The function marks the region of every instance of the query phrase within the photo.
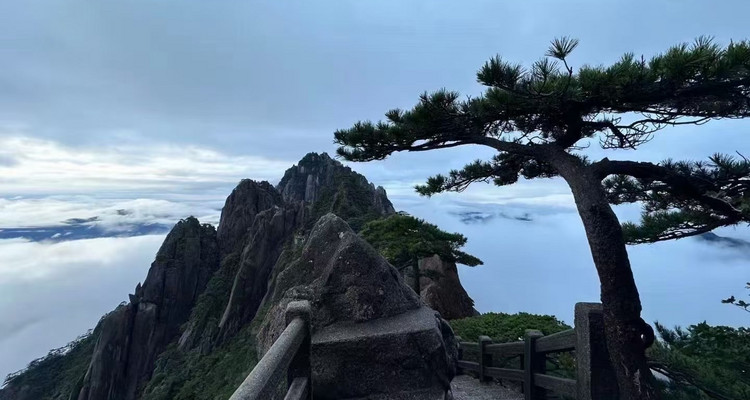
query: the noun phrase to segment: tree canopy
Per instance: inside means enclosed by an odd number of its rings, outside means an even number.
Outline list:
[[[404,275],[412,278],[414,292],[421,293],[420,278],[426,274],[420,271],[419,264],[420,259],[437,255],[443,260],[474,267],[483,264],[481,260],[474,256],[460,250],[468,241],[464,236],[458,233],[450,233],[440,230],[437,226],[403,213],[398,213],[388,217],[372,221],[366,224],[361,233],[362,237],[372,245],[394,266]],[[439,279],[439,276],[426,276],[432,279]]]
[[[651,140],[658,131],[671,126],[705,123],[713,119],[746,117],[750,115],[750,43],[742,40],[723,47],[707,37],[700,37],[692,44],[683,43],[649,59],[628,53],[611,66],[584,66],[575,71],[566,58],[579,45],[576,39],[564,38],[553,41],[545,57],[526,68],[497,56],[489,60],[477,73],[477,81],[487,87],[485,94],[463,100],[458,93],[445,90],[422,94],[417,105],[410,110],[394,109],[386,113],[386,120],[376,123],[365,121],[335,132],[335,141],[340,144],[338,154],[349,160],[364,161],[382,159],[397,151],[423,151],[472,144],[488,145],[500,152],[490,160],[477,160],[461,169],[433,177],[416,190],[425,196],[445,191],[461,191],[474,182],[491,182],[500,186],[516,183],[519,178],[555,177],[560,172],[548,162],[550,150],[556,147],[566,149],[592,168],[595,175],[603,180],[609,201],[613,204],[643,202],[644,208],[641,224],[627,223],[624,227],[627,240],[632,243],[651,242],[700,234],[717,227],[750,221],[750,162],[743,156],[713,155],[706,161],[682,161],[666,160],[660,163],[604,160],[592,162],[582,155],[581,139],[596,138],[603,148],[634,149]]]
[[[746,328],[734,328],[723,326],[712,326],[704,322],[684,328],[669,329],[657,323],[656,327],[662,339],[649,352],[651,368],[663,374],[671,380],[663,389],[667,399],[705,399],[736,400],[750,398],[750,331]]]
[[[390,263],[400,269],[410,266],[422,258],[438,255],[441,259],[469,266],[475,266],[483,264],[481,260],[474,256],[460,250],[467,242],[466,237],[458,233],[449,233],[439,229],[436,225],[428,223],[423,220],[404,214],[395,214],[386,218],[375,220],[366,224],[361,233],[364,238],[384,255]]]

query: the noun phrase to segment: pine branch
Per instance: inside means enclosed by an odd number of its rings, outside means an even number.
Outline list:
[[[693,386],[713,399],[722,400],[735,400],[713,390],[700,382],[688,374],[683,373],[673,370],[665,364],[653,360],[649,360],[648,365],[651,369],[665,376],[671,380],[680,384]]]
[[[536,158],[512,153],[500,153],[492,158],[490,162],[478,160],[465,166],[460,170],[451,170],[447,176],[439,175],[429,178],[425,185],[419,185],[414,188],[419,194],[427,196],[446,191],[461,192],[474,182],[492,182],[498,186],[510,185],[517,182],[521,176],[527,179],[542,177],[552,177],[558,175],[552,166]]]
[[[669,186],[669,192],[678,197],[682,197],[697,201],[705,205],[712,210],[738,222],[745,217],[742,212],[723,199],[706,194],[711,191],[718,192],[719,190],[713,183],[707,180],[679,174],[669,168],[646,162],[622,161],[612,161],[606,158],[592,165],[598,177],[603,178],[609,175],[625,175],[651,182],[655,181],[662,182]]]
[[[629,243],[644,243],[681,238],[703,234],[716,228],[750,221],[750,208],[746,197],[750,192],[750,164],[746,159],[738,160],[724,155],[714,155],[710,163],[696,162],[674,162],[667,160],[661,165],[643,162],[602,160],[591,165],[595,175],[604,180],[603,184],[610,202],[614,204],[642,202],[644,209],[641,224],[625,223],[623,229]]]

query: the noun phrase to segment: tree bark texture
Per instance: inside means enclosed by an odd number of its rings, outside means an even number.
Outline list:
[[[659,397],[653,385],[653,377],[647,363],[645,352],[647,346],[642,335],[647,335],[650,329],[641,318],[641,306],[639,294],[634,280],[620,223],[606,198],[601,182],[590,168],[586,166],[576,158],[564,152],[552,156],[550,162],[567,182],[573,194],[577,209],[582,220],[601,285],[601,300],[603,307],[607,344],[617,376],[621,399],[655,399]]]

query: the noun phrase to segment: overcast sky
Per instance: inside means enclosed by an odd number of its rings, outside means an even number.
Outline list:
[[[420,93],[445,87],[471,96],[482,91],[473,74],[490,57],[500,53],[505,59],[529,64],[542,56],[552,38],[570,34],[582,41],[570,60],[572,66],[608,64],[630,51],[647,57],[706,33],[721,43],[747,38],[750,1],[642,1],[286,1],[46,1],[0,2],[0,229],[57,226],[68,219],[99,217],[98,226],[113,232],[146,223],[172,224],[190,213],[215,224],[224,199],[240,178],[266,179],[276,183],[286,168],[310,151],[334,151],[332,132],[364,119],[378,120],[387,109],[412,106]],[[468,249],[485,260],[486,266],[460,270],[466,286],[481,311],[525,311],[554,314],[570,322],[575,301],[597,301],[598,283],[569,191],[558,179],[527,182],[507,188],[480,186],[458,195],[417,198],[410,188],[426,177],[492,154],[486,149],[469,147],[422,154],[400,154],[381,162],[351,165],[376,184],[385,186],[395,206],[470,237]],[[76,337],[122,300],[144,276],[162,237],[151,235],[37,243],[19,239],[0,240],[0,377]],[[745,325],[746,314],[718,302],[729,294],[741,295],[744,282],[750,279],[750,252],[687,240],[630,249],[647,320],[684,325],[705,320],[715,324]],[[652,142],[635,152],[606,152],[591,146],[589,156],[659,161],[667,157],[701,159],[715,152],[748,151],[749,121],[718,121],[703,126],[664,130]],[[497,216],[482,224],[465,225],[456,212],[475,211]],[[721,235],[750,239],[747,227],[719,231]],[[623,219],[637,217],[637,208],[617,209]],[[529,214],[533,221],[519,221],[511,217]]]

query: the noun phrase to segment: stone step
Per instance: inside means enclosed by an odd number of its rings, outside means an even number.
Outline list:
[[[323,400],[363,399],[443,400],[451,378],[440,373],[445,369],[436,367],[446,363],[445,345],[442,340],[440,321],[433,310],[424,306],[392,317],[377,319],[362,323],[340,323],[329,326],[314,334],[312,338],[312,355],[313,383],[315,398]]]

